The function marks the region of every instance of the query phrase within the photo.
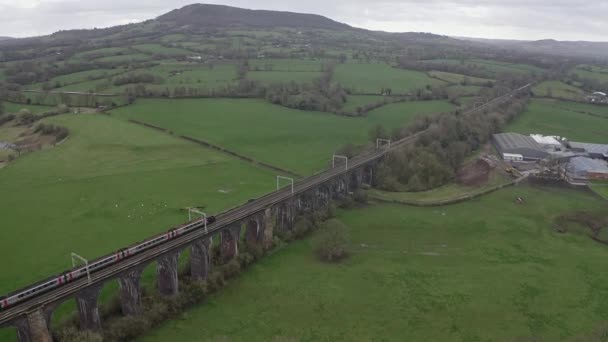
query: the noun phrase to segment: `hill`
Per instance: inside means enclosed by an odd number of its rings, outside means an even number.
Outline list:
[[[533,41],[517,40],[491,39],[459,37],[459,39],[466,40],[486,45],[493,45],[502,48],[515,49],[522,50],[533,53],[539,53],[565,56],[580,57],[603,58],[608,57],[608,42],[571,41],[560,41],[552,39],[546,39]]]
[[[253,10],[220,5],[196,4],[192,4],[160,16],[155,20],[162,23],[167,23],[177,27],[187,26],[198,28],[241,27],[269,28],[276,27],[305,28],[336,30],[349,30],[353,28],[348,25],[341,23],[335,21],[319,15],[263,10]]]

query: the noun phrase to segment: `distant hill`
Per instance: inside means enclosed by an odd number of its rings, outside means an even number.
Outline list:
[[[348,25],[341,23],[335,21],[319,15],[263,10],[253,10],[219,5],[197,4],[192,4],[160,16],[155,20],[163,23],[167,23],[177,26],[188,26],[196,28],[241,27],[252,27],[265,28],[282,27],[337,30],[349,30],[353,28]]]
[[[0,36],[0,41],[6,40],[10,40],[15,38],[3,36]]]
[[[560,41],[552,39],[547,39],[534,41],[514,40],[471,38],[459,37],[458,39],[466,40],[485,44],[489,44],[503,48],[520,49],[531,52],[567,56],[580,56],[598,58],[608,58],[608,42],[569,41]]]

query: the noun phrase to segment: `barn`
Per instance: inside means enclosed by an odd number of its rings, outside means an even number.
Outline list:
[[[492,140],[494,145],[498,151],[503,157],[506,155],[521,155],[525,161],[534,161],[546,158],[549,154],[539,143],[529,136],[516,133],[501,133],[493,135]]]
[[[574,180],[608,180],[608,163],[605,161],[597,159],[593,159],[585,157],[576,157],[571,159],[566,168],[567,175]]]

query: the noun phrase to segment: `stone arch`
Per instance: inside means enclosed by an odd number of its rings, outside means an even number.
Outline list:
[[[290,230],[293,226],[296,214],[295,206],[296,204],[295,199],[290,199],[288,200],[276,205],[273,209],[274,213],[276,217],[276,225],[278,232]]]
[[[329,185],[324,183],[317,188],[316,195],[316,200],[319,206],[324,207],[328,205],[331,197],[331,190]]]
[[[262,242],[263,238],[263,233],[262,220],[258,217],[251,217],[246,221],[245,226],[244,238],[246,246],[256,246]]]
[[[242,223],[238,222],[222,230],[220,234],[221,240],[221,254],[223,262],[227,262],[234,258],[238,255],[238,244],[241,228],[241,224]]]
[[[364,167],[362,173],[362,183],[371,186],[373,185],[374,177],[374,166],[370,164],[369,164],[365,166]]]

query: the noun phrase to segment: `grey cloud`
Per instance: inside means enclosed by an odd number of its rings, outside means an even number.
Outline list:
[[[449,1],[429,0],[337,0],[331,1],[321,0],[296,1],[292,0],[212,0],[208,3],[224,4],[248,8],[282,10],[320,14],[355,26],[385,31],[422,31],[448,35],[519,39],[535,39],[552,38],[564,40],[593,40],[608,41],[608,23],[602,14],[608,13],[608,2],[596,1],[593,6],[585,5],[569,0],[510,0],[453,0]],[[192,1],[185,0],[169,1],[153,0],[109,0],[103,1],[81,0],[20,0],[17,5],[12,1],[0,0],[0,36],[26,36],[46,34],[62,29],[105,27],[153,18],[170,10],[186,5]]]

